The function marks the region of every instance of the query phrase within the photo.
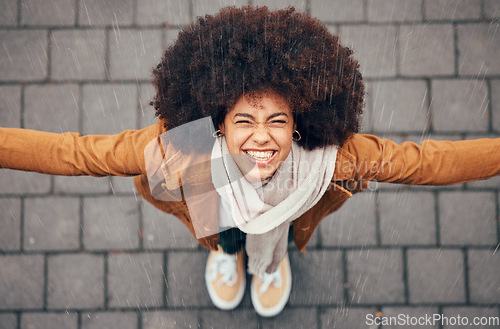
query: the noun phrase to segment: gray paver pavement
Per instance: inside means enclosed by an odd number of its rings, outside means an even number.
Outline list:
[[[450,317],[500,316],[500,257],[498,251],[500,235],[500,178],[448,187],[409,187],[375,183],[369,192],[353,196],[342,209],[323,220],[304,254],[290,247],[293,282],[292,296],[284,312],[272,320],[256,316],[247,292],[241,306],[232,312],[221,312],[211,305],[205,286],[203,270],[208,253],[200,248],[183,225],[172,216],[163,214],[137,196],[130,178],[51,177],[33,173],[0,170],[0,329],[54,328],[75,329],[119,328],[126,329],[189,328],[368,328],[366,317],[407,315],[411,317],[440,314]],[[162,50],[173,43],[179,30],[199,15],[214,13],[226,5],[268,5],[273,8],[293,5],[323,21],[331,32],[339,34],[344,45],[352,46],[367,85],[366,111],[362,131],[395,140],[420,142],[427,137],[449,140],[500,136],[500,48],[499,29],[500,5],[499,0],[340,0],[270,1],[244,0],[47,0],[0,0],[0,125],[58,132],[75,131],[85,134],[112,134],[153,124],[156,120],[149,102],[155,93],[149,82],[151,69],[159,60]],[[432,324],[418,328],[448,328],[447,324]],[[396,324],[381,328],[405,328]]]

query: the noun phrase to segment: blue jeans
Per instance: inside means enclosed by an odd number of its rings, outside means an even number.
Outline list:
[[[221,247],[224,252],[228,254],[235,254],[244,248],[246,239],[246,234],[237,228],[232,228],[226,229],[222,228],[221,232],[219,234],[219,241],[218,243]],[[289,230],[288,241],[289,243],[293,241],[293,225],[291,225]]]

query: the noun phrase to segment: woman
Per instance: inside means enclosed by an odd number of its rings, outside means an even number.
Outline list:
[[[134,182],[139,193],[156,207],[179,218],[202,245],[210,249],[205,275],[210,298],[220,309],[233,309],[241,302],[245,286],[245,255],[248,255],[248,271],[253,274],[251,287],[252,303],[261,316],[274,316],[284,308],[291,290],[291,274],[286,250],[289,236],[302,252],[322,218],[339,208],[353,193],[365,189],[370,180],[399,183],[445,185],[489,178],[500,174],[500,139],[453,142],[426,141],[421,146],[411,143],[396,144],[373,136],[358,134],[364,95],[363,80],[350,50],[341,46],[319,21],[290,9],[270,12],[265,8],[224,8],[219,14],[202,18],[181,32],[176,43],[165,52],[161,62],[153,72],[156,95],[152,103],[159,118],[158,124],[136,131],[126,131],[114,136],[81,136],[76,133],[55,134],[17,129],[0,128],[0,167],[59,175],[136,176]]]

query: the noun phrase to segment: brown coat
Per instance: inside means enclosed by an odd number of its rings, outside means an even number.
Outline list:
[[[448,185],[489,178],[500,174],[500,138],[452,142],[446,141],[424,141],[421,146],[411,142],[399,144],[370,135],[358,134],[347,141],[338,152],[335,171],[330,187],[318,203],[293,223],[295,242],[300,251],[305,251],[306,245],[320,221],[327,215],[339,209],[352,194],[366,188],[371,180],[385,182],[419,185]],[[162,211],[173,214],[183,222],[195,237],[195,234],[190,214],[184,201],[160,201],[152,197],[146,175],[146,168],[144,152],[146,145],[164,132],[163,121],[140,130],[128,130],[115,135],[95,135],[81,136],[77,133],[69,133],[59,134],[12,128],[0,128],[0,168],[24,170],[57,175],[89,175],[99,177],[112,175],[125,176],[135,176],[134,183],[140,195],[149,202]],[[205,247],[213,249],[217,246],[218,234],[197,240]]]

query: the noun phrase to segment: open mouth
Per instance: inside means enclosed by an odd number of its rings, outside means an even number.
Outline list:
[[[249,156],[252,159],[259,162],[267,162],[271,160],[276,155],[277,151],[273,150],[265,151],[260,151],[244,150],[245,154]]]

